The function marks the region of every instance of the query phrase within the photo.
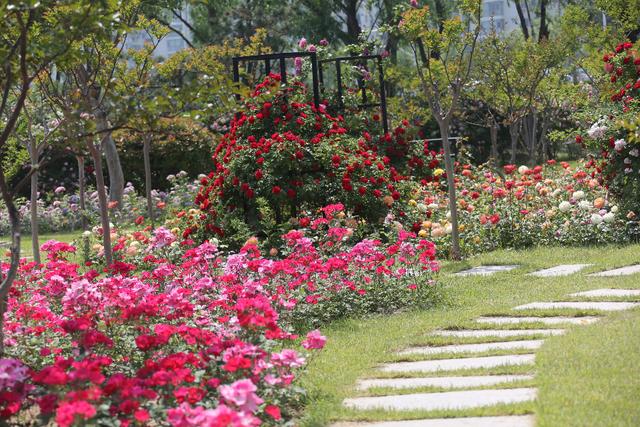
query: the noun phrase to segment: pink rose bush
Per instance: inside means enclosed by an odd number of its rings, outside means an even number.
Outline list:
[[[75,247],[51,240],[44,245],[49,257],[43,266],[22,259],[18,278],[10,292],[5,327],[6,355],[0,362],[0,417],[14,424],[46,425],[53,422],[61,426],[96,424],[122,425],[213,426],[289,425],[303,402],[303,393],[294,385],[310,354],[325,347],[326,339],[317,328],[298,341],[298,334],[342,316],[396,310],[404,307],[431,304],[439,289],[430,278],[436,268],[434,244],[404,231],[389,243],[366,239],[354,244],[349,239],[352,232],[339,226],[339,221],[325,217],[304,228],[287,233],[279,258],[262,254],[254,241],[249,241],[238,253],[226,254],[210,241],[200,245],[180,240],[168,229],[137,231],[115,240],[117,262],[101,271],[71,261]],[[141,246],[133,255],[126,249],[135,241]]]

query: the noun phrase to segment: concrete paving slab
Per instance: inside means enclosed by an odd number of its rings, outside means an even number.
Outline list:
[[[570,309],[587,310],[610,311],[620,311],[629,309],[640,306],[640,303],[622,302],[535,302],[533,303],[527,304],[515,307],[515,310],[540,309]]]
[[[374,397],[365,397],[345,399],[343,403],[345,407],[361,410],[380,408],[388,410],[451,410],[473,408],[503,404],[523,402],[536,399],[536,388],[515,388],[513,389],[480,390],[458,391],[435,393],[423,393]]]
[[[407,349],[398,353],[401,355],[423,354],[426,355],[448,353],[482,352],[494,350],[517,349],[537,349],[543,344],[544,340],[521,340],[519,341],[494,342],[473,344],[450,345],[440,346],[416,347]]]
[[[530,273],[528,274],[537,277],[556,277],[569,275],[574,274],[587,267],[593,264],[563,264],[550,268]]]
[[[343,422],[331,425],[331,427],[534,427],[535,423],[535,418],[531,415],[524,415],[520,416],[473,417],[413,420],[401,421],[375,422]]]
[[[404,389],[405,388],[430,387],[455,388],[461,388],[486,386],[509,382],[529,380],[535,378],[530,375],[487,375],[485,376],[466,376],[444,377],[416,378],[371,379],[363,380],[358,381],[357,390],[366,390],[375,387],[384,387]]]
[[[591,274],[588,276],[595,277],[611,277],[629,275],[633,274],[640,273],[640,264],[638,264],[605,271],[600,272]]]
[[[525,354],[523,355],[509,355],[467,358],[448,359],[406,362],[391,363],[383,365],[380,370],[384,372],[434,372],[448,370],[486,368],[490,368],[502,366],[510,366],[528,364],[533,364],[535,360],[535,354]]]
[[[488,323],[493,324],[516,324],[534,322],[539,322],[550,325],[557,324],[567,323],[571,324],[584,325],[596,322],[601,318],[594,316],[568,317],[563,316],[543,317],[523,317],[499,316],[491,317],[487,317],[481,317],[475,320],[476,322],[486,324]]]
[[[494,329],[490,330],[484,330],[481,329],[477,330],[442,330],[433,332],[433,335],[453,337],[488,337],[492,336],[501,337],[505,337],[522,336],[538,334],[550,336],[563,334],[566,331],[562,329],[531,329],[497,330]]]

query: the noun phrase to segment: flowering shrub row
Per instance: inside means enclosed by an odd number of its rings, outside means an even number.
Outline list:
[[[40,196],[38,203],[38,219],[39,231],[43,233],[52,233],[76,230],[81,228],[83,215],[87,218],[90,225],[99,224],[99,205],[97,191],[88,191],[85,196],[86,204],[86,212],[81,212],[79,194],[71,192],[63,186],[58,186],[53,193]],[[175,175],[169,175],[167,178],[171,184],[171,188],[168,192],[153,190],[152,197],[157,216],[161,219],[171,217],[168,213],[194,206],[194,199],[198,186],[198,182],[191,182],[185,172],[180,172]],[[122,225],[132,224],[142,216],[146,216],[146,199],[138,194],[132,184],[128,183],[124,190],[123,201],[121,207],[114,203],[110,203],[110,218],[115,224]],[[30,231],[30,204],[28,200],[19,200],[17,205],[22,223],[22,229],[25,233]],[[7,211],[4,205],[0,203],[0,235],[7,235],[10,229]]]
[[[95,424],[113,425],[116,420],[122,425],[223,426],[283,425],[291,421],[304,396],[295,385],[296,373],[305,365],[305,354],[287,347],[295,346],[296,332],[305,331],[330,320],[355,313],[384,312],[410,306],[431,304],[438,288],[430,281],[431,272],[437,270],[434,244],[402,231],[392,244],[367,239],[352,245],[352,230],[343,226],[343,206],[326,206],[322,217],[313,219],[306,228],[287,232],[280,259],[262,255],[252,239],[237,253],[225,255],[210,241],[197,246],[190,241],[182,241],[167,228],[134,232],[117,239],[117,260],[106,275],[71,262],[75,247],[51,240],[42,246],[49,256],[45,266],[22,261],[18,278],[10,294],[6,323],[6,356],[0,360],[0,417],[18,423],[45,425],[53,420],[60,426]],[[301,342],[304,352],[322,348],[326,339],[315,329]],[[125,250],[134,243],[139,249],[134,254]]]
[[[456,184],[458,190],[459,224],[463,250],[470,254],[501,248],[518,248],[539,245],[579,245],[621,242],[628,238],[626,227],[627,218],[635,214],[623,210],[608,198],[608,192],[598,181],[596,172],[585,168],[572,168],[568,163],[551,161],[547,165],[530,168],[524,166],[506,165],[502,172],[470,165],[458,165]],[[414,197],[393,215],[387,216],[387,222],[413,231],[424,237],[432,239],[445,254],[448,250],[451,230],[450,215],[446,190],[434,181],[415,190]]]

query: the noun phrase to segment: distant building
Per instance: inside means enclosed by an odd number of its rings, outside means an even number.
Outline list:
[[[481,18],[482,32],[487,33],[493,29],[498,33],[509,33],[515,30],[520,31],[520,21],[514,1],[510,0],[482,0],[482,16]],[[535,20],[535,14],[539,9],[539,4],[538,0],[531,0],[529,3],[529,10],[531,18]],[[557,16],[560,12],[560,6],[556,6],[549,4],[547,6],[547,14],[550,16]],[[528,14],[524,9],[525,19],[528,27],[531,27]],[[525,7],[525,2],[521,2],[523,10]]]
[[[170,32],[164,37],[160,41],[154,52],[154,56],[158,58],[166,58],[183,49],[189,46],[184,39],[185,38],[191,42],[193,38],[193,35],[189,28],[179,19],[176,16],[170,23],[171,28],[175,30]],[[125,44],[125,48],[130,49],[141,49],[144,45],[144,43],[151,42],[151,37],[145,31],[140,31],[128,35],[127,40]],[[180,12],[180,17],[187,22],[191,24],[191,12],[189,6],[185,6]]]

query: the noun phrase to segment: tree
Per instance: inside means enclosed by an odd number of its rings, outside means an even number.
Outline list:
[[[22,113],[13,135],[18,139],[28,152],[30,161],[29,167],[31,172],[30,181],[30,222],[33,258],[36,263],[41,263],[39,239],[38,208],[38,181],[39,171],[43,165],[41,157],[55,135],[61,123],[39,96],[37,90],[32,90],[26,101]]]
[[[0,152],[2,152],[14,130],[23,109],[33,81],[48,67],[53,63],[64,64],[73,56],[72,46],[88,32],[96,30],[101,27],[110,28],[111,15],[105,14],[106,1],[99,2],[82,0],[26,2],[11,0],[2,2],[0,9],[3,15],[0,21],[0,32],[2,39],[0,46],[0,57],[2,66],[0,70],[0,116],[1,120],[0,135]],[[3,354],[3,321],[7,297],[16,275],[19,263],[21,230],[18,214],[14,201],[15,195],[30,179],[35,170],[31,169],[23,179],[11,187],[6,178],[4,169],[0,169],[0,192],[8,211],[11,227],[11,254],[10,267],[2,279],[0,286],[0,355]]]
[[[409,42],[413,52],[416,68],[421,84],[423,93],[429,105],[432,114],[438,124],[444,151],[452,229],[452,242],[451,257],[456,260],[461,258],[457,214],[457,205],[453,162],[449,136],[451,123],[470,75],[474,53],[481,28],[480,21],[481,12],[480,1],[462,1],[457,4],[461,14],[444,20],[440,26],[433,26],[430,20],[429,7],[407,9],[403,14],[399,29]]]

